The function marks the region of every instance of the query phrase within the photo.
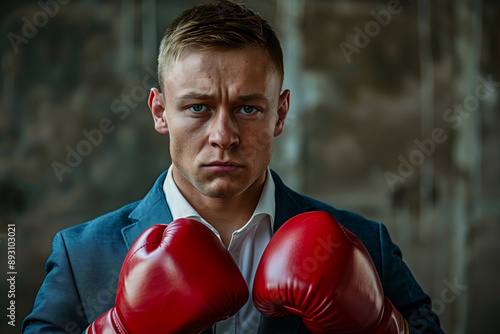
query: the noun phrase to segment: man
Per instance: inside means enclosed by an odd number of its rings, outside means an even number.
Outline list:
[[[242,5],[223,0],[197,6],[185,12],[170,25],[163,38],[158,59],[160,89],[151,89],[149,104],[157,131],[169,136],[172,165],[161,175],[145,198],[87,223],[64,230],[56,235],[46,269],[46,277],[37,297],[33,311],[23,322],[23,332],[122,333],[345,333],[442,333],[437,316],[431,310],[430,299],[421,289],[402,260],[400,250],[392,243],[385,226],[291,191],[269,167],[274,139],[282,133],[290,102],[290,92],[282,89],[284,72],[281,47],[275,33],[266,21]]]

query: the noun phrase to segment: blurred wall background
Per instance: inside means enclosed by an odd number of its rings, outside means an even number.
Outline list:
[[[500,66],[500,4],[494,0],[381,1],[377,0],[248,0],[247,4],[274,24],[283,43],[286,63],[285,87],[292,90],[292,105],[284,135],[278,138],[272,167],[295,189],[339,207],[357,212],[386,225],[418,281],[431,297],[446,333],[493,333],[500,308],[499,266],[500,238],[500,132]],[[85,221],[143,197],[160,172],[169,166],[168,138],[155,133],[147,104],[149,88],[156,85],[156,54],[163,31],[174,17],[199,1],[122,0],[118,1],[67,0],[11,1],[1,3],[0,159],[1,287],[2,333],[19,331],[22,320],[29,313],[44,275],[44,264],[51,251],[51,240],[57,231]],[[8,305],[7,224],[16,224],[16,328],[9,327],[4,313]]]

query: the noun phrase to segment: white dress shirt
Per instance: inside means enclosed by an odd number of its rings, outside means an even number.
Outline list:
[[[259,202],[250,220],[241,228],[233,232],[231,238],[228,250],[239,267],[248,286],[250,294],[249,300],[233,317],[217,323],[213,327],[214,334],[248,334],[257,332],[260,317],[260,313],[255,307],[252,300],[252,290],[255,273],[260,260],[265,248],[271,239],[275,213],[275,185],[268,168],[266,180]],[[190,218],[200,221],[212,230],[220,239],[220,235],[217,230],[201,217],[182,195],[174,182],[172,174],[172,168],[169,169],[163,185],[165,196],[174,220],[181,218]]]

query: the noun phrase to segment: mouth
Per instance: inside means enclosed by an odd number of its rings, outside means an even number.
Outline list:
[[[237,171],[240,171],[243,167],[244,166],[240,164],[232,161],[214,161],[202,166],[212,172],[217,173],[233,173]]]

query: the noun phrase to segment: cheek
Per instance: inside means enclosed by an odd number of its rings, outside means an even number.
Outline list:
[[[171,127],[171,129],[176,129],[174,130],[169,132],[170,150],[170,154],[171,152],[172,159],[174,159],[178,158],[181,154],[187,150],[187,145],[189,145],[189,141],[186,137],[183,131],[177,127]]]
[[[254,160],[255,161],[269,160],[272,153],[274,140],[274,129],[266,128],[259,128],[261,129],[256,129],[250,132],[247,137],[246,144],[242,146],[244,152],[242,152],[250,161]]]
[[[204,143],[204,138],[203,131],[199,129],[193,127],[188,124],[181,124],[177,123],[175,126],[171,127],[170,136],[170,152],[172,159],[183,160],[194,160],[199,152],[202,150]]]

